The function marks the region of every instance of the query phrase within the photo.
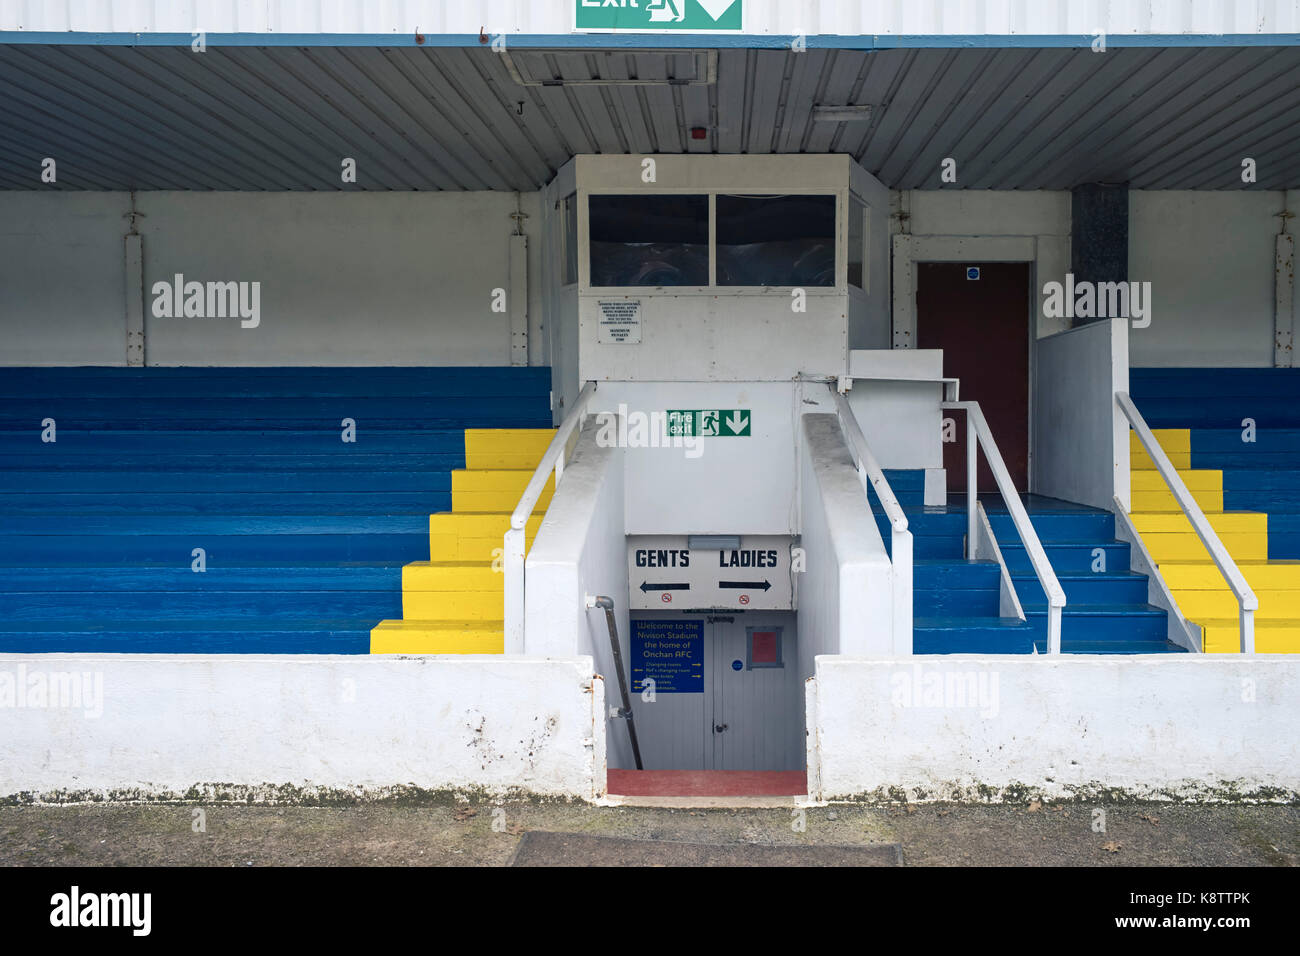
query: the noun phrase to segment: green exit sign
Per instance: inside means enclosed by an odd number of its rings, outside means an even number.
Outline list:
[[[743,0],[574,0],[576,7],[576,30],[641,33],[659,31],[741,31]]]
[[[668,437],[747,437],[751,435],[751,414],[749,409],[710,409],[706,410],[666,410]]]

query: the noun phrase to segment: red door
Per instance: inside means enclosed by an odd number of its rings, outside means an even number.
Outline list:
[[[944,376],[960,378],[960,399],[978,402],[1018,491],[1027,492],[1029,425],[1029,365],[1030,265],[1026,263],[919,263],[917,277],[917,348],[943,350]],[[955,441],[944,443],[944,462],[950,492],[964,493],[966,486],[966,425],[964,412],[956,411],[945,414],[955,422]],[[979,492],[995,492],[996,483],[981,453],[978,480]]]

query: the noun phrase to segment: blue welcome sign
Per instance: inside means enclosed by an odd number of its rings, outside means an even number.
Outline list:
[[[703,663],[703,622],[699,620],[633,620],[631,624],[631,675],[633,689],[640,691],[646,678],[653,679],[656,693],[704,693]]]

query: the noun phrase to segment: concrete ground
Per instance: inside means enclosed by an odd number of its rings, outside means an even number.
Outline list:
[[[857,864],[871,858],[887,866],[900,858],[880,845],[898,844],[903,865],[1294,866],[1300,863],[1300,806],[1248,805],[1086,804],[999,806],[920,805],[879,807],[840,805],[798,811],[792,808],[675,809],[658,807],[599,807],[576,803],[519,802],[462,804],[450,800],[419,805],[368,804],[339,808],[227,805],[89,805],[0,807],[0,865],[209,865],[213,866],[402,865],[504,866],[513,863],[523,835],[529,831],[622,839],[579,840],[533,837],[520,853],[520,863],[645,863],[653,858],[667,865],[720,861],[735,865],[766,865],[770,863]],[[629,853],[627,839],[666,841]]]

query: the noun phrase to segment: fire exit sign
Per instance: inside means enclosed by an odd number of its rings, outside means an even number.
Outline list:
[[[575,0],[576,8],[575,26],[577,30],[641,33],[668,30],[703,32],[708,31],[741,31],[743,0]]]
[[[750,437],[752,422],[750,409],[708,409],[704,410],[666,410],[667,429],[669,437]]]

